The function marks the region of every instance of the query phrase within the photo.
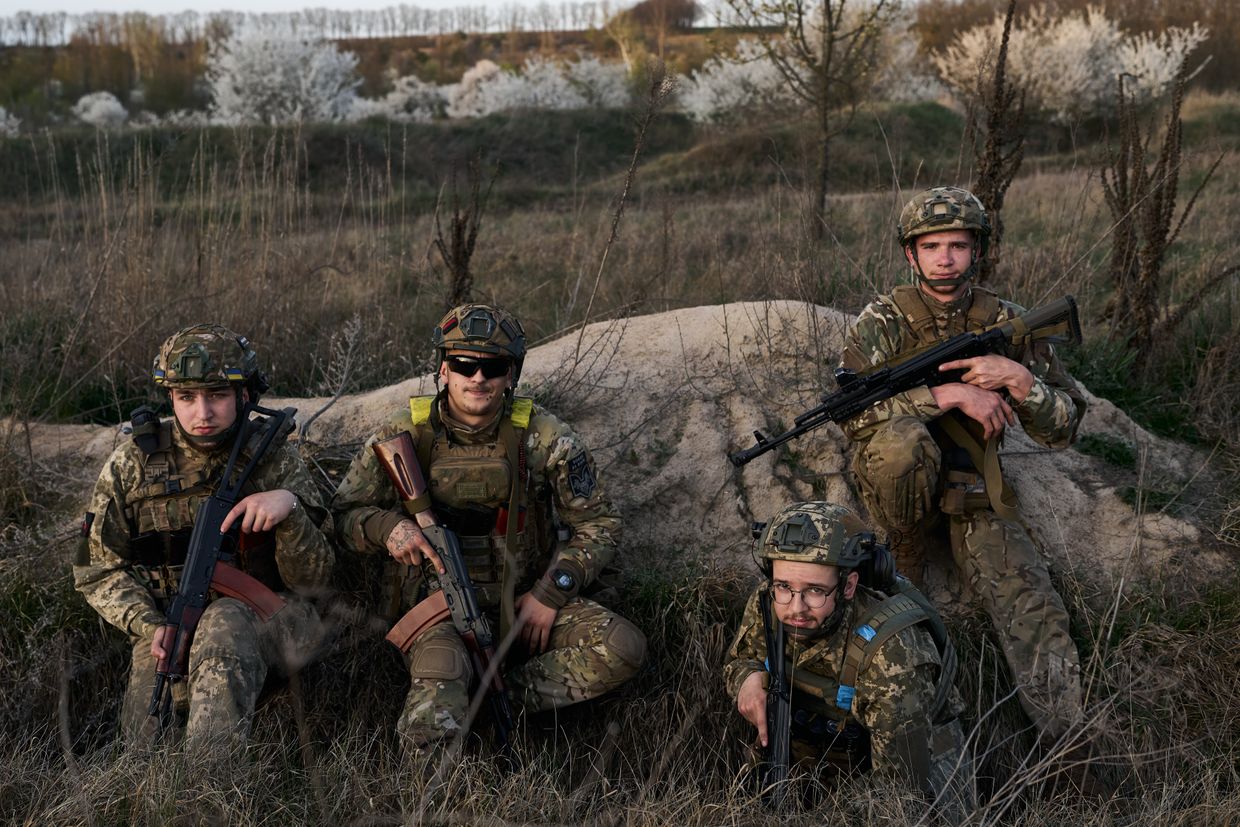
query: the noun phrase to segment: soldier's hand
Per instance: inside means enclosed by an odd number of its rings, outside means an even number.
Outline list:
[[[757,728],[759,740],[763,747],[768,746],[767,713],[767,691],[763,684],[763,672],[755,671],[745,678],[737,695],[737,707],[740,714]]]
[[[163,625],[156,632],[152,640],[150,650],[152,657],[159,661],[163,661],[170,657],[171,653],[169,650],[174,639],[175,631],[175,626]]]
[[[1018,404],[1025,400],[1033,384],[1034,378],[1032,373],[1023,365],[1005,357],[995,354],[981,356],[947,362],[939,366],[939,371],[960,370],[966,371],[960,379],[965,383],[987,390],[998,391],[1006,389],[1013,400]]]
[[[238,502],[225,517],[220,528],[221,533],[227,532],[237,519],[241,519],[240,530],[247,533],[268,531],[287,518],[297,503],[297,498],[292,492],[285,489],[275,489],[268,491],[258,492],[247,496]]]
[[[521,639],[531,654],[539,654],[547,650],[552,628],[558,615],[558,609],[544,604],[527,591],[518,597],[514,605],[517,627]]]
[[[938,406],[944,411],[959,409],[967,416],[982,424],[985,439],[999,436],[1007,425],[1016,425],[1017,418],[1012,408],[999,393],[962,383],[949,383],[931,388],[931,392]]]
[[[439,573],[444,574],[446,570],[438,554],[417,525],[411,520],[406,519],[397,524],[386,539],[385,544],[391,556],[399,562],[411,566],[421,565],[423,558],[428,559]]]

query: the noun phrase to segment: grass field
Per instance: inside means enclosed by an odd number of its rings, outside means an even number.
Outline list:
[[[740,299],[796,298],[853,310],[902,277],[892,233],[900,204],[917,187],[969,179],[959,116],[940,106],[867,109],[842,140],[827,242],[809,240],[803,185],[811,137],[796,123],[705,129],[668,117],[656,128],[596,295],[595,280],[632,144],[629,115],[519,113],[456,127],[130,133],[117,137],[64,133],[1,143],[0,412],[9,416],[0,445],[0,820],[15,823],[490,823],[528,821],[663,824],[775,823],[738,772],[747,735],[724,696],[717,673],[743,599],[746,572],[695,565],[694,550],[629,549],[622,612],[641,619],[651,638],[651,663],[620,696],[552,721],[525,722],[512,772],[503,775],[475,756],[439,790],[428,790],[430,768],[401,754],[390,731],[406,678],[382,645],[358,639],[273,698],[257,717],[253,748],[224,769],[172,749],[151,757],[122,753],[113,738],[127,651],[72,590],[66,569],[74,538],[68,511],[97,470],[32,464],[16,422],[118,422],[149,393],[147,373],[156,343],[180,325],[210,317],[253,338],[281,396],[335,393],[390,384],[425,369],[429,328],[445,309],[445,270],[431,249],[435,197],[451,204],[453,167],[479,151],[502,166],[483,220],[474,267],[478,296],[511,307],[537,342],[589,320]],[[1107,777],[1121,792],[1109,810],[1040,791],[1046,768],[1020,764],[1031,742],[982,617],[960,619],[962,676],[989,803],[976,814],[978,823],[1209,824],[1240,820],[1237,690],[1238,583],[1150,583],[1116,603],[1061,582],[1089,661],[1089,685]],[[1074,292],[1086,313],[1087,340],[1071,363],[1077,378],[1157,431],[1215,447],[1218,483],[1232,504],[1209,529],[1235,547],[1240,439],[1240,282],[1227,282],[1159,349],[1150,369],[1135,377],[1125,367],[1128,350],[1099,320],[1111,287],[1105,281],[1110,222],[1097,185],[1098,136],[1042,134],[1006,202],[1007,237],[997,287],[1026,304]],[[1166,302],[1173,307],[1240,254],[1229,219],[1240,212],[1239,101],[1233,96],[1199,96],[1186,106],[1190,184],[1220,151],[1228,153],[1167,264]],[[854,824],[915,823],[925,805],[881,783],[824,792],[815,810]]]

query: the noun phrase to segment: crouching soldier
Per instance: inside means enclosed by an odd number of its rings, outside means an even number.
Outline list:
[[[767,689],[773,682],[790,687],[790,763],[795,769],[819,774],[825,779],[871,771],[902,776],[949,821],[959,820],[973,808],[972,777],[957,716],[962,704],[952,685],[956,657],[941,620],[926,600],[906,579],[893,577],[889,553],[848,509],[822,501],[788,505],[761,531],[757,551],[766,579],[751,596],[724,670],[727,689],[742,716],[757,728],[760,745],[769,748],[780,734],[769,731]],[[786,654],[782,663],[770,659],[768,639]]]
[[[127,634],[132,644],[132,660],[122,712],[121,730],[129,741],[148,739],[157,729],[156,719],[149,715],[157,662],[169,660],[176,629],[165,624],[168,605],[177,591],[200,504],[218,490],[236,441],[242,440],[235,469],[243,469],[272,429],[271,440],[239,494],[239,499],[220,524],[202,529],[239,535],[231,563],[245,575],[238,598],[210,594],[189,648],[185,685],[177,685],[175,722],[185,716],[186,747],[246,737],[259,693],[270,671],[290,673],[314,658],[325,638],[318,614],[310,599],[327,591],[334,566],[330,517],[299,455],[285,440],[294,423],[277,417],[249,419],[249,407],[268,386],[248,340],[219,325],[205,324],[182,329],[164,342],[154,360],[153,381],[168,392],[174,416],[162,422],[149,407],[135,411],[133,439],[117,447],[102,469],[83,526],[83,540],[73,567],[76,588],[103,618]]]
[[[383,554],[386,559],[385,579],[402,611],[438,587],[444,565],[415,520],[409,518],[371,446],[408,431],[430,490],[427,506],[459,539],[461,554],[481,607],[501,642],[514,629],[516,645],[508,654],[502,672],[513,707],[528,712],[551,710],[596,697],[631,679],[643,661],[646,644],[643,634],[630,622],[585,596],[614,556],[620,523],[583,442],[567,425],[528,399],[513,396],[526,352],[521,324],[505,311],[485,305],[464,305],[451,310],[432,331],[439,358],[437,381],[444,387],[435,397],[417,397],[364,445],[332,500],[341,544],[355,552]],[[449,618],[418,633],[405,652],[411,683],[397,727],[406,745],[416,750],[445,744],[467,728],[472,686],[480,679],[465,642]]]

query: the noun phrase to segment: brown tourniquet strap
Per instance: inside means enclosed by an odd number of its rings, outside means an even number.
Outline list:
[[[394,645],[403,653],[407,653],[418,636],[427,629],[450,618],[450,610],[447,604],[446,597],[442,590],[437,590],[417,604],[398,620],[386,636],[386,640]]]
[[[260,581],[230,564],[217,561],[211,583],[211,589],[222,595],[239,600],[253,609],[265,623],[286,605],[286,601]]]

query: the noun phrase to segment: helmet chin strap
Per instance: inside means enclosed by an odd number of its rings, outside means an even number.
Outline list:
[[[236,403],[237,414],[232,425],[225,431],[217,435],[205,437],[191,434],[183,428],[179,419],[174,414],[173,419],[182,436],[196,448],[210,452],[229,445],[239,432],[243,423],[245,408],[245,403],[242,397],[242,389],[240,385],[235,385]]]

